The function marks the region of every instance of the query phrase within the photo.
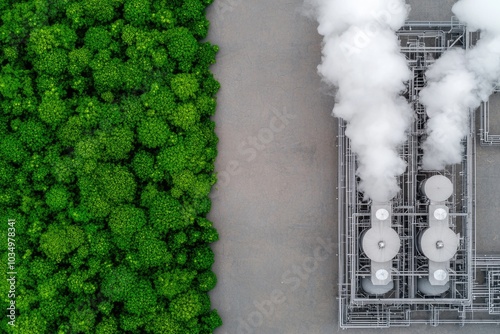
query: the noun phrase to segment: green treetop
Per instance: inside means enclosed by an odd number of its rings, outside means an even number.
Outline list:
[[[50,127],[55,128],[61,123],[68,117],[69,111],[67,107],[66,102],[60,98],[59,94],[51,91],[47,91],[43,94],[41,103],[38,109],[40,119],[46,123]]]
[[[174,298],[177,294],[183,293],[189,290],[197,274],[197,272],[193,270],[185,269],[173,269],[175,270],[163,272],[164,273],[159,274],[155,281],[155,285],[157,290],[160,295],[164,296],[170,300]]]
[[[124,18],[132,24],[138,26],[146,24],[149,20],[151,16],[151,1],[147,0],[125,0],[124,9]]]
[[[144,211],[132,205],[122,205],[113,209],[109,217],[108,223],[110,228],[113,233],[113,238],[116,244],[122,249],[130,248],[130,243],[132,238],[146,223],[146,216]]]
[[[62,185],[58,184],[50,188],[50,190],[45,194],[46,199],[46,203],[52,210],[56,211],[60,211],[64,209],[68,206],[70,198],[70,193],[67,188]]]
[[[35,70],[40,73],[43,73],[54,76],[59,76],[63,74],[67,70],[69,62],[68,54],[67,50],[59,48],[55,48],[50,50],[43,54],[38,56],[35,60],[34,65]]]
[[[126,256],[126,260],[132,268],[143,271],[155,267],[165,267],[169,265],[172,260],[172,255],[168,250],[167,244],[159,236],[159,232],[149,228],[143,228],[135,235],[133,241],[131,243],[136,250],[131,252]]]
[[[50,224],[48,231],[43,234],[40,239],[40,249],[46,254],[48,258],[57,262],[61,262],[65,257],[68,254],[85,242],[85,233],[78,227],[73,225],[65,226],[58,224]]]
[[[160,147],[165,145],[172,135],[168,125],[166,121],[157,117],[152,118],[147,118],[142,121],[139,125],[137,129],[138,141],[146,147],[151,148],[155,148]]]
[[[55,24],[50,26],[44,26],[33,30],[30,35],[27,48],[29,53],[40,56],[46,54],[47,52],[56,48],[62,48],[68,50],[74,49],[77,38],[75,31],[68,26],[63,24]]]
[[[167,43],[167,47],[169,54],[173,59],[177,61],[181,70],[187,70],[191,67],[190,63],[194,60],[198,47],[198,43],[196,39],[188,29],[183,27],[179,27],[168,30],[166,34]]]
[[[192,218],[189,217],[184,211],[178,200],[177,200],[168,194],[162,192],[157,195],[150,206],[150,216],[149,218],[151,223],[157,231],[165,233],[171,230],[178,230],[190,225],[193,223]]]
[[[205,311],[206,303],[203,296],[199,293],[195,291],[191,290],[181,294],[174,298],[170,304],[169,308],[171,312],[175,319],[182,322],[186,322],[200,315]]]
[[[174,76],[171,82],[171,86],[172,90],[180,100],[184,101],[195,97],[198,90],[199,86],[198,82],[196,78],[193,74],[182,73]]]
[[[91,51],[98,51],[107,48],[111,41],[111,33],[106,29],[102,27],[90,27],[85,34],[84,42],[86,48]]]

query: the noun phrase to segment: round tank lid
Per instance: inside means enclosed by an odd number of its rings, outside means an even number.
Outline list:
[[[383,221],[387,219],[388,219],[389,215],[389,211],[385,209],[381,208],[376,211],[375,215],[377,219]]]
[[[440,220],[445,220],[447,218],[448,214],[446,210],[442,208],[439,208],[434,211],[434,215],[435,219]]]
[[[432,201],[436,201],[438,202],[447,200],[451,196],[453,192],[453,185],[450,180],[446,177],[441,175],[435,175],[425,181],[424,186],[424,192],[427,197]]]
[[[390,227],[380,226],[373,227],[366,231],[362,240],[362,246],[365,253],[370,259],[376,262],[388,262],[398,254],[400,247],[400,239],[396,231]]]
[[[389,276],[389,272],[387,270],[383,269],[380,269],[376,271],[375,275],[377,279],[382,281],[386,280]]]
[[[445,270],[439,269],[435,271],[433,275],[436,280],[441,281],[445,280],[447,278],[447,274]]]
[[[449,260],[456,254],[459,242],[457,235],[449,228],[445,226],[434,226],[436,227],[431,227],[424,231],[421,238],[420,243],[422,251],[426,257],[435,262],[444,262]]]

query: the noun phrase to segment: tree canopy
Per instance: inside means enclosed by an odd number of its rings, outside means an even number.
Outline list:
[[[211,116],[215,114],[218,83],[208,68],[214,63],[218,47],[204,40],[210,27],[204,11],[213,0],[34,0],[14,1],[0,1],[0,108],[0,215],[3,221],[15,218],[16,248],[16,327],[9,325],[7,316],[2,318],[2,332],[28,334],[65,333],[210,333],[223,323],[216,310],[211,309],[207,292],[214,288],[217,279],[211,269],[215,258],[209,244],[218,240],[218,232],[206,217],[212,205],[208,195],[216,179],[214,168],[218,140]],[[7,275],[3,271],[1,287],[8,288]],[[0,249],[5,259],[9,250],[3,242]],[[1,302],[5,310],[10,301],[4,296]],[[7,241],[7,227],[0,231]]]

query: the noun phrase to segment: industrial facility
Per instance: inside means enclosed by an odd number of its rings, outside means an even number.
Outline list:
[[[500,324],[500,256],[476,254],[476,209],[476,145],[500,145],[500,135],[490,130],[489,103],[483,103],[478,112],[470,112],[468,134],[462,141],[463,149],[462,162],[441,170],[426,170],[422,167],[423,143],[426,136],[427,115],[424,107],[419,101],[419,93],[426,85],[425,71],[446,51],[452,48],[462,48],[466,50],[475,45],[480,37],[479,32],[470,32],[464,24],[453,19],[449,22],[407,22],[397,33],[404,54],[413,74],[404,95],[414,110],[413,123],[400,154],[407,164],[406,172],[399,177],[400,193],[389,202],[379,203],[367,200],[358,189],[357,159],[350,146],[350,140],[345,136],[346,123],[340,118],[338,144],[339,172],[338,176],[339,228],[339,314],[340,328],[377,328],[409,326],[417,323],[435,326],[450,323],[461,325],[483,323]]]

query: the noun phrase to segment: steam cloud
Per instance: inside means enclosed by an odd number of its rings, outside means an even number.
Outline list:
[[[420,101],[427,107],[427,113],[430,118],[427,124],[428,137],[424,145],[423,168],[428,169],[443,169],[446,165],[460,163],[462,152],[461,139],[467,135],[469,109],[475,109],[492,94],[495,85],[500,83],[500,0],[461,0],[453,6],[453,13],[472,30],[481,30],[481,39],[475,46],[466,53],[462,50],[451,50],[442,55],[426,73],[428,86],[420,92]]]
[[[358,158],[358,174],[361,180],[359,187],[366,197],[376,202],[386,202],[393,198],[400,190],[396,177],[405,171],[407,165],[399,156],[398,149],[406,141],[406,132],[412,120],[412,109],[400,94],[405,88],[404,82],[410,79],[411,73],[404,58],[400,52],[400,46],[395,32],[404,24],[409,8],[403,0],[305,0],[306,14],[319,22],[318,32],[323,38],[322,63],[317,67],[325,82],[338,88],[333,114],[344,119],[347,123],[346,134],[351,140],[351,146]]]

